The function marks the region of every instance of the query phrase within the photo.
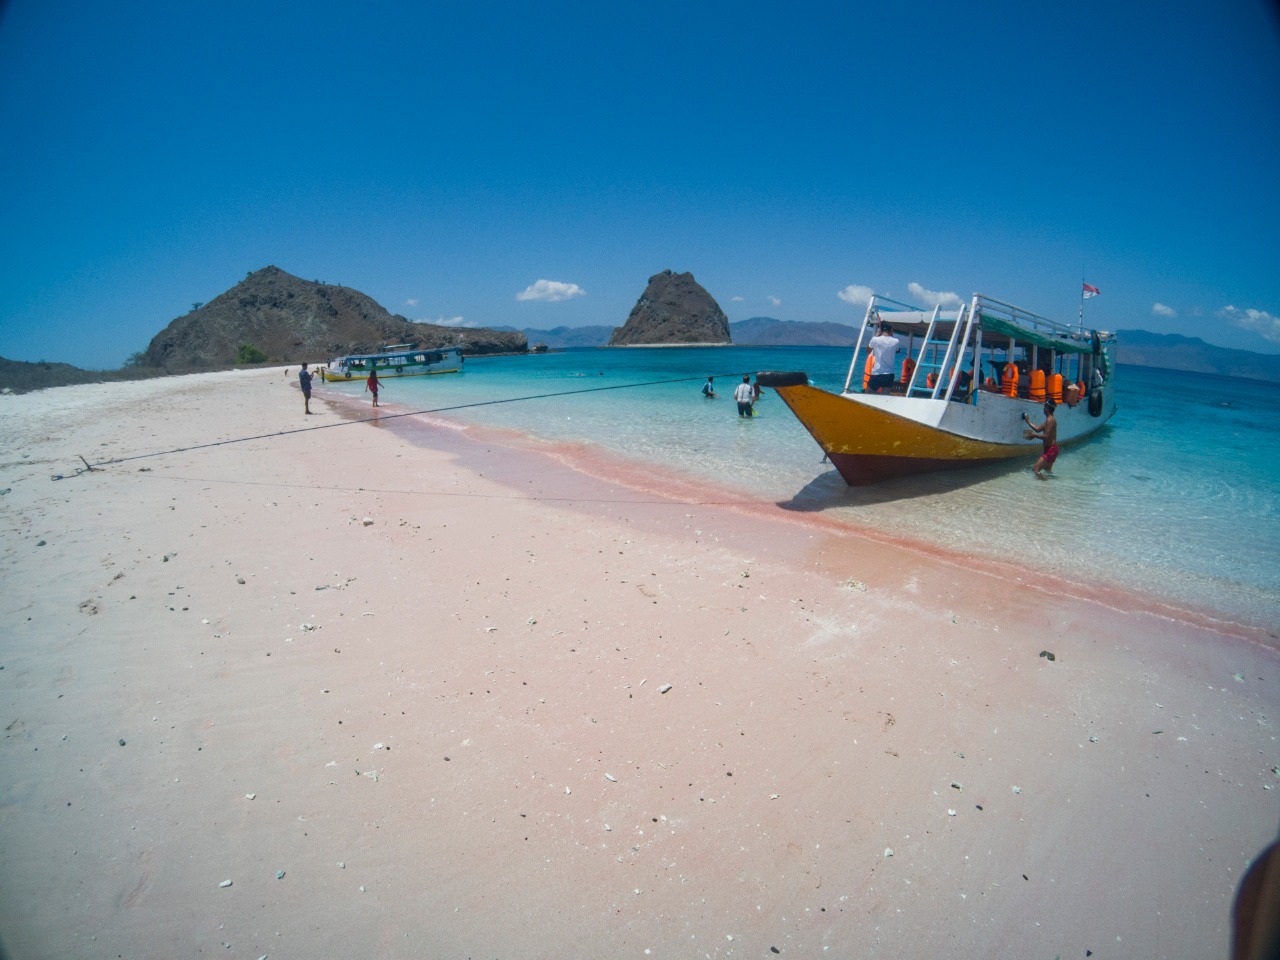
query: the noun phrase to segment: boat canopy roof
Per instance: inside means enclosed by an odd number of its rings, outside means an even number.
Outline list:
[[[1033,345],[1063,353],[1085,354],[1093,351],[1092,332],[1073,330],[1064,325],[1009,306],[981,295],[975,295],[974,301],[979,309],[975,330],[979,328],[984,332],[984,344],[998,348],[1000,339],[1011,338],[1026,346]],[[968,308],[935,311],[916,308],[880,297],[873,297],[868,312],[868,325],[886,323],[895,334],[920,337],[927,335],[932,321],[934,340],[951,339],[957,322],[966,323]],[[1102,341],[1114,340],[1113,334],[1098,332]],[[987,336],[995,337],[995,342],[987,343]],[[991,307],[1007,315],[1000,316]]]
[[[1087,336],[1081,337],[1071,334],[1052,336],[1044,332],[1032,330],[1006,319],[983,313],[979,315],[983,333],[990,333],[1013,338],[1024,344],[1033,344],[1039,347],[1051,349],[1060,353],[1092,353],[1092,340]]]

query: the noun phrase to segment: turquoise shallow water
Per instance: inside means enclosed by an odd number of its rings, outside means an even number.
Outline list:
[[[742,373],[766,369],[805,370],[815,384],[836,391],[843,385],[851,354],[846,348],[733,347],[571,350],[543,355],[468,359],[464,374],[389,381],[383,400],[414,410],[669,379],[698,378],[685,382],[592,392],[450,411],[450,419],[514,429],[546,440],[583,442],[625,458],[717,482],[728,489],[853,525],[870,526],[970,554],[1013,560],[1027,567],[1148,592],[1252,625],[1276,629],[1280,617],[1280,385],[1122,365],[1117,381],[1118,414],[1093,440],[1063,452],[1051,482],[1036,482],[1027,466],[956,471],[856,489],[847,487],[775,393],[767,389],[754,422],[740,422],[730,396]],[[701,378],[714,373],[721,400],[701,399]],[[358,395],[362,384],[323,386]]]

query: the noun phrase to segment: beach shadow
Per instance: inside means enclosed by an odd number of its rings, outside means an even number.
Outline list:
[[[781,509],[799,512],[820,512],[829,508],[885,504],[946,493],[982,483],[1003,475],[1025,469],[1028,464],[1020,461],[1016,464],[995,464],[905,477],[860,487],[849,487],[834,467],[815,478],[794,494],[790,500],[776,502]]]

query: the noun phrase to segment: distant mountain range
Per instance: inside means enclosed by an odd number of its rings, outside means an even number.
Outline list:
[[[1280,383],[1280,355],[1263,354],[1250,351],[1220,347],[1208,344],[1199,338],[1170,334],[1159,334],[1137,329],[1117,331],[1119,346],[1117,359],[1119,363],[1211,374]]]

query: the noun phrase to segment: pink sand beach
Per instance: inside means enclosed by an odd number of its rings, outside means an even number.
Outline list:
[[[0,641],[0,944],[12,959],[81,957],[662,958],[712,957],[1203,958],[1229,955],[1232,901],[1242,874],[1278,831],[1277,651],[1265,636],[1114,594],[1091,594],[1019,569],[975,567],[910,544],[865,538],[761,503],[707,503],[693,484],[537,448],[506,436],[380,413],[318,388],[306,418],[294,377],[275,369],[66,388],[0,398],[3,620]],[[263,434],[264,439],[148,455]]]

